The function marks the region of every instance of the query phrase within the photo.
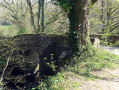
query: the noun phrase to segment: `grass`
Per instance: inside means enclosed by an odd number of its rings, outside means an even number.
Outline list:
[[[73,66],[75,67],[71,67],[71,69],[69,70],[71,70],[75,73],[86,76],[86,77],[90,78],[91,76],[90,72],[93,71],[101,70],[103,68],[118,68],[118,64],[117,61],[119,61],[119,56],[105,51],[104,52],[98,51],[97,52],[94,56],[88,57],[83,60],[79,60],[81,61],[77,64]]]
[[[72,88],[78,87],[80,84],[77,80],[77,83],[76,80],[75,76],[76,77],[80,77],[74,73],[66,71],[65,71],[58,73],[56,76],[50,77],[42,82],[39,82],[39,86],[35,88],[32,88],[32,90],[68,90]],[[74,75],[75,77],[73,78]]]
[[[57,76],[50,77],[42,82],[39,82],[39,86],[35,88],[32,89],[35,90],[73,90],[77,89],[76,90],[80,90],[80,88],[78,89],[79,85],[80,87],[81,82],[81,81],[85,81],[85,79],[87,80],[94,79],[95,81],[96,77],[91,74],[91,71],[95,71],[100,70],[104,68],[118,68],[118,64],[117,61],[119,61],[119,56],[116,55],[108,52],[105,52],[97,51],[96,54],[90,57],[88,57],[84,59],[80,59],[78,63],[72,66],[68,66],[67,69],[63,70],[56,75]]]
[[[0,26],[0,36],[10,37],[14,37],[13,36],[17,35],[18,32],[18,28],[14,25],[9,25],[5,26]]]

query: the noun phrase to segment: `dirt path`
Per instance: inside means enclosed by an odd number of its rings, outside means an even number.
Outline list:
[[[119,90],[119,69],[104,69],[100,71],[95,71],[90,74],[94,75],[95,79],[93,80],[89,80],[81,81],[81,84],[79,88],[76,89],[79,90]]]
[[[97,71],[91,72],[92,76],[96,77],[95,78],[94,80],[89,80],[85,79],[85,80],[80,82],[81,84],[79,88],[76,89],[79,90],[119,90],[119,68],[117,69],[109,69],[105,68],[100,71]],[[118,48],[108,47],[103,47],[103,49],[112,53],[119,55],[119,46]]]

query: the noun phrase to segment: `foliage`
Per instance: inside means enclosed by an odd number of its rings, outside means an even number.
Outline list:
[[[62,73],[60,73],[56,76],[52,77],[50,77],[42,82],[39,82],[39,86],[35,88],[32,88],[32,90],[43,90],[41,89],[46,90],[51,90],[55,89],[58,90],[56,89],[60,90],[64,87],[63,82],[65,83],[65,82],[62,76],[63,76]],[[61,84],[62,85],[57,86],[60,82]]]
[[[96,6],[95,4],[93,9],[91,9],[90,16],[90,20],[89,18],[90,24],[90,31],[92,35],[92,33],[95,34],[100,33],[104,34],[109,33],[107,34],[111,33],[110,34],[114,33],[112,34],[116,34],[118,33],[119,19],[118,17],[119,15],[118,11],[119,12],[118,8],[119,8],[118,6],[119,2],[118,2],[114,0],[101,0],[100,2],[96,3]]]
[[[25,34],[26,32],[26,28],[25,27],[21,27],[17,34]]]
[[[119,60],[119,56],[116,55],[108,52],[102,52],[102,50],[97,50],[99,51],[95,50],[97,51],[93,56],[89,56],[84,58],[77,58],[77,57],[72,60],[76,61],[76,63],[71,65],[71,64],[65,69],[62,68],[62,71],[57,74],[57,75],[52,77],[48,77],[48,79],[46,79],[43,81],[39,82],[39,85],[36,87],[31,89],[34,90],[56,90],[73,89],[77,89],[78,86],[80,86],[80,81],[83,79],[82,76],[86,77],[88,79],[95,79],[96,77],[91,74],[91,71],[102,70],[100,69],[107,68],[114,68],[118,67],[117,61]],[[76,79],[74,78],[78,78],[78,82]]]
[[[56,70],[57,65],[56,67],[55,65],[55,61],[53,61],[54,54],[50,54],[51,63],[50,61],[50,63],[46,63],[47,65],[51,67],[55,72]],[[47,57],[43,59],[44,61],[47,60]]]
[[[42,29],[42,27],[39,28],[39,26],[43,25],[44,29],[43,32],[58,33],[62,34],[62,33],[64,34],[67,30],[68,32],[68,20],[66,20],[67,18],[66,13],[64,13],[62,9],[58,6],[56,6],[50,1],[44,2],[44,9],[40,7],[41,11],[41,13],[38,10],[38,0],[29,0],[27,1],[31,2],[31,6],[30,7],[28,6],[26,1],[28,0],[23,1],[25,0],[16,0],[17,3],[16,4],[13,0],[12,4],[11,2],[6,0],[2,0],[0,4],[2,9],[0,9],[0,10],[2,13],[0,16],[1,18],[2,16],[3,20],[6,20],[7,18],[7,22],[11,22],[11,24],[15,24],[20,30],[24,28],[26,29],[25,33],[38,33],[43,31],[41,30],[40,29]],[[43,23],[41,23],[41,18],[43,21],[43,18],[45,18],[44,21],[44,26]],[[35,30],[33,29],[38,29],[40,30],[39,31]],[[42,12],[42,15],[39,16],[38,14],[41,14]],[[30,12],[30,8],[32,9]],[[43,11],[44,12],[44,16],[43,13]],[[3,12],[2,10],[3,8]],[[31,16],[32,14],[32,18]]]
[[[57,34],[64,34],[69,31],[69,21],[65,12],[63,12],[63,11],[60,7],[55,5],[51,3],[47,3],[49,4],[45,4],[47,5],[44,11],[45,13],[45,23],[44,21],[45,24],[44,29],[45,27],[45,31],[46,33]]]
[[[86,76],[88,78],[95,78],[93,77],[92,77],[90,73],[91,71],[100,70],[103,68],[113,68],[118,67],[117,64],[117,62],[119,58],[119,56],[113,54],[108,52],[104,52],[106,51],[102,52],[100,49],[97,53],[96,51],[96,54],[92,56],[88,57],[84,59],[85,58],[81,58],[79,63],[75,65],[70,70],[74,72],[74,73],[78,73],[78,74]]]
[[[57,0],[51,0],[53,1],[55,5],[60,6],[64,11],[65,12],[68,14],[69,14],[71,9],[72,9],[71,4],[72,3],[66,0],[59,0],[61,1]],[[57,2],[58,1],[60,2]]]

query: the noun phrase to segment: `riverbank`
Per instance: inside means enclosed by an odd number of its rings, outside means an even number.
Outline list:
[[[78,63],[72,66],[68,66],[68,67],[62,70],[62,72],[59,72],[56,76],[50,77],[44,81],[39,83],[39,86],[33,89],[36,90],[41,90],[45,88],[49,90],[118,90],[119,86],[116,86],[119,84],[118,79],[119,81],[119,56],[116,55],[105,51],[101,52],[102,50],[101,51],[97,51],[94,56],[89,57],[85,58],[84,58]]]

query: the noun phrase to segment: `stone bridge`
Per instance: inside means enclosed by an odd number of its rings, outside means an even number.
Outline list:
[[[0,47],[4,48],[8,48],[3,50],[7,51],[7,53],[10,53],[6,55],[12,54],[12,56],[10,56],[15,58],[11,58],[11,61],[14,61],[16,65],[13,64],[13,66],[8,66],[11,67],[7,70],[10,72],[4,75],[6,75],[4,79],[4,81],[6,80],[13,83],[17,83],[17,77],[22,74],[26,78],[23,80],[30,80],[29,77],[33,79],[31,80],[36,80],[30,75],[34,75],[34,72],[29,71],[27,72],[32,74],[28,75],[27,75],[25,70],[24,72],[24,68],[28,68],[33,63],[35,64],[35,68],[39,63],[40,67],[40,74],[43,78],[44,75],[54,75],[56,72],[59,66],[61,66],[63,62],[61,61],[65,60],[70,57],[71,53],[71,51],[66,42],[66,36],[59,35],[43,34],[25,34],[23,35],[19,35],[14,37],[14,38],[7,40],[7,41],[6,45],[2,43],[0,43]],[[111,37],[107,37],[114,42],[114,41],[119,40],[119,37],[117,36],[109,36]],[[101,39],[101,35],[90,35],[90,37],[94,38],[98,38]],[[25,60],[25,65],[24,62],[20,61],[21,57],[22,54],[23,58],[21,58]],[[55,64],[53,65],[58,67],[54,67],[54,68],[49,64]],[[20,83],[24,82],[23,81],[22,79]],[[27,59],[24,59],[24,56],[26,58],[27,56]],[[36,70],[34,69],[32,68],[32,71]],[[29,64],[27,63],[32,62]],[[35,72],[36,73],[38,71],[35,71]],[[21,64],[21,68],[20,66]],[[53,69],[55,68],[55,70]],[[14,77],[15,75],[15,79]],[[51,63],[52,62],[54,63]],[[12,79],[9,79],[10,78]]]
[[[57,73],[58,67],[62,65],[62,60],[64,60],[71,55],[71,51],[67,44],[66,43],[66,36],[59,35],[43,34],[25,34],[23,35],[19,35],[14,37],[14,38],[7,40],[7,43],[5,47],[5,44],[0,44],[0,46],[8,49],[3,49],[8,53],[7,55],[8,57],[11,53],[11,61],[16,64],[15,65],[9,66],[8,71],[10,71],[11,72],[4,74],[7,75],[4,79],[4,82],[7,79],[13,76],[28,73],[32,73],[29,75],[36,74],[39,69],[35,71],[36,66],[39,64],[40,66],[40,75],[41,77],[49,75],[53,75]],[[24,68],[28,68],[29,69],[28,67],[32,66],[32,62],[34,67],[35,65],[35,68],[31,68],[33,69],[29,71],[27,70],[26,72]],[[55,65],[54,66],[54,68],[53,68],[51,64]],[[16,77],[15,80],[17,81]],[[27,79],[26,77],[25,80]],[[12,82],[15,83],[17,82]],[[24,60],[26,61],[23,61]]]
[[[62,52],[62,51],[66,49],[67,47],[65,43],[66,41],[66,37],[64,36],[59,35],[43,34],[26,34],[24,35],[20,35],[16,36],[12,39],[12,43],[11,44],[13,48],[17,48],[23,51],[25,55],[26,55],[33,61],[39,61],[39,56],[41,60],[41,56],[42,58],[42,59],[46,57],[47,57],[48,54],[54,54],[54,56],[59,56]],[[42,55],[44,52],[45,54],[42,57]]]
[[[66,36],[58,35],[44,34],[24,34],[22,35],[18,35],[8,40],[9,42],[8,44],[13,48],[22,50],[23,52],[28,53],[28,51],[34,51],[38,53],[39,54],[41,54],[49,45],[53,44],[55,46],[51,49],[55,49],[55,47],[59,48],[60,47],[64,47],[66,46],[65,41],[66,43]]]

